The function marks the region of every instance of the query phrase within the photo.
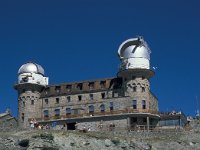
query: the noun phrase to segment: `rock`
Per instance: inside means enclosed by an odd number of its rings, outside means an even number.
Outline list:
[[[0,149],[2,150],[6,149],[6,146],[4,144],[0,144]]]
[[[105,141],[105,145],[106,147],[110,147],[112,143],[111,140],[107,139]]]
[[[194,143],[193,142],[189,142],[190,147],[191,146],[194,146]]]
[[[121,145],[122,150],[123,149],[128,149],[127,145],[123,143]]]
[[[149,144],[144,144],[143,147],[144,150],[151,150],[151,147],[153,147]]]
[[[75,146],[75,142],[71,141],[73,142],[70,142],[70,146],[73,146],[71,147]]]
[[[20,140],[18,143],[18,145],[25,148],[29,146],[29,140],[27,139],[22,139],[24,140]]]
[[[86,145],[90,145],[90,142],[88,141],[83,141],[83,145],[88,146]]]
[[[111,140],[113,144],[118,145],[120,144],[120,139],[119,139],[115,137],[115,138]]]

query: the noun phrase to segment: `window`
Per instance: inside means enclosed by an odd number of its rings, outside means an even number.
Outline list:
[[[44,110],[43,115],[44,113],[44,117],[49,117],[49,113],[48,110]]]
[[[93,100],[93,94],[88,95],[90,96],[90,100]]]
[[[59,86],[57,86],[55,87],[56,93],[60,93],[61,87]]]
[[[34,100],[31,100],[31,105],[34,105]]]
[[[136,86],[133,87],[133,92],[136,92]]]
[[[48,93],[48,91],[45,91],[45,95],[49,94]]]
[[[137,100],[133,100],[133,105],[132,103],[133,109],[137,109]]]
[[[45,90],[45,95],[47,95],[49,93],[50,89],[48,86]]]
[[[78,90],[82,90],[82,86],[83,87],[82,83],[78,83],[80,84],[77,84],[77,88]]]
[[[146,101],[144,100],[142,100],[142,109],[146,109]]]
[[[59,98],[56,98],[56,104],[59,104]]]
[[[90,82],[89,84],[89,88],[90,90],[94,89],[94,82]]]
[[[117,92],[113,92],[113,97],[118,97],[118,93]]]
[[[71,91],[72,87],[72,85],[66,85],[66,88],[68,92]]]
[[[71,97],[69,96],[67,96],[67,101],[70,102],[71,101]]]
[[[60,109],[55,109],[55,116],[60,116]]]
[[[105,88],[106,86],[106,81],[101,81],[100,84],[101,89]]]
[[[80,101],[82,100],[82,96],[80,94],[78,97],[79,102]]]
[[[95,106],[91,105],[89,107],[89,113],[94,113],[94,107]]]
[[[105,93],[101,93],[102,100],[103,99],[105,98]]]
[[[110,111],[113,111],[114,110],[113,103],[114,102],[110,102]]]
[[[103,104],[101,104],[100,107],[101,112],[105,112],[105,105]]]
[[[23,122],[24,120],[24,113],[22,113],[22,117],[21,118]]]
[[[79,114],[79,110],[77,109],[72,110],[74,111],[74,114]]]
[[[23,100],[23,107],[25,107],[25,102]]]
[[[71,108],[66,108],[66,113],[67,115],[71,114]]]
[[[145,92],[145,87],[142,87],[142,92]]]
[[[45,104],[48,104],[48,99],[45,99]]]

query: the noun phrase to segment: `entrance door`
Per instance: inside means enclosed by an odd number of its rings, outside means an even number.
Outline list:
[[[77,123],[73,122],[75,123],[67,123],[67,130],[75,130],[75,124]]]

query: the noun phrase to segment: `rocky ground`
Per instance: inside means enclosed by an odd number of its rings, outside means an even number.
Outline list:
[[[17,129],[10,131],[0,131],[0,150],[62,150],[95,150],[93,149],[102,150],[130,150],[134,149],[139,150],[179,150],[177,149],[186,150],[200,150],[200,121],[197,121],[191,124],[191,131],[161,132],[125,132],[121,133],[109,132],[89,132],[85,133],[76,131],[68,131],[58,130],[60,131],[52,130],[21,130]]]

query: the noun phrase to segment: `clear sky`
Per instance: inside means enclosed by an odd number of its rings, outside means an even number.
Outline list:
[[[10,108],[15,116],[17,115],[17,92],[12,88],[17,80],[17,71],[22,64],[29,61],[33,61],[43,66],[46,74],[50,79],[50,84],[109,77],[115,77],[118,70],[119,62],[117,54],[118,46],[125,40],[140,35],[146,40],[152,52],[151,57],[151,66],[157,66],[156,74],[151,80],[151,90],[158,98],[160,111],[182,110],[188,115],[195,115],[196,103],[196,95],[200,99],[200,0],[168,0],[164,1],[158,0],[101,0],[97,1],[91,0],[61,0],[57,1],[47,0],[22,1],[11,0],[3,1],[0,1],[0,66],[1,70],[0,77],[0,112],[4,112],[7,107]]]

